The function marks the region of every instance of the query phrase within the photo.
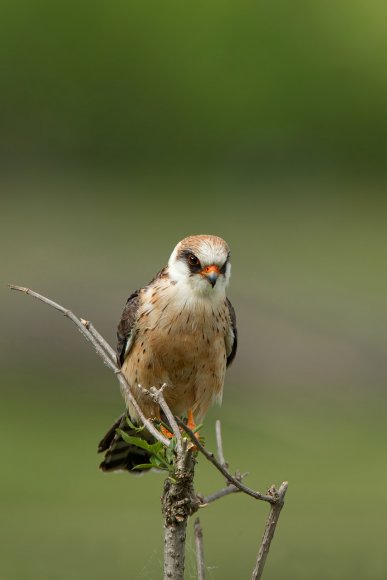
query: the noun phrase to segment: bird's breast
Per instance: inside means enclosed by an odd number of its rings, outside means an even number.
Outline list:
[[[203,416],[212,400],[221,397],[226,365],[226,355],[225,338],[227,331],[227,321],[224,307],[215,308],[211,305],[202,304],[194,305],[187,303],[177,307],[169,302],[160,300],[154,304],[148,302],[138,319],[136,340],[124,364],[125,371],[131,383],[140,384],[145,389],[166,383],[169,387],[165,392],[166,400],[174,412],[180,414],[192,407],[198,416]]]
[[[146,333],[148,334],[150,351],[158,363],[168,372],[169,376],[175,380],[190,376],[202,369],[210,367],[213,360],[217,365],[221,364],[221,356],[225,351],[225,331],[219,318],[211,312],[209,313],[202,309],[198,312],[186,310],[176,311],[171,310],[168,315],[166,311],[159,317],[155,316],[150,318],[150,324]]]

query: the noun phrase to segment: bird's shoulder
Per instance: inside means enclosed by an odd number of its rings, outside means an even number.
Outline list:
[[[238,336],[236,320],[236,316],[235,309],[230,301],[226,296],[226,308],[227,308],[230,320],[230,329],[229,338],[227,342],[228,343],[227,362],[227,367],[232,363],[235,358],[237,350],[238,340]]]
[[[117,357],[121,366],[123,364],[125,357],[134,338],[136,322],[138,318],[142,295],[151,287],[156,285],[160,282],[168,279],[168,273],[167,266],[157,273],[147,285],[135,291],[128,297],[119,322],[117,330]]]
[[[124,361],[127,345],[132,333],[137,318],[137,314],[140,300],[139,295],[140,297],[141,288],[132,293],[127,300],[118,325],[117,332],[117,357],[121,366]]]
[[[151,286],[152,286],[161,281],[165,281],[169,279],[168,265],[167,267],[162,268],[152,279],[143,290],[145,290]]]

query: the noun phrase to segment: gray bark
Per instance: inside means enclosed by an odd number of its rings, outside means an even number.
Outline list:
[[[183,439],[181,449],[176,460],[176,468],[173,476],[167,478],[164,484],[164,492],[162,498],[162,511],[164,519],[164,580],[183,580],[184,576],[185,556],[185,545],[187,521],[190,515],[197,511],[199,502],[193,487],[195,460],[192,452],[195,447],[187,439]]]

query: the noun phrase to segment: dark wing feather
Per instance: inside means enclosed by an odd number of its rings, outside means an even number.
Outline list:
[[[120,320],[117,331],[117,356],[119,364],[122,366],[126,354],[125,352],[127,344],[132,335],[134,325],[136,320],[139,301],[139,289],[129,296]]]
[[[231,323],[232,328],[234,336],[234,339],[231,347],[231,351],[227,358],[227,367],[232,363],[236,355],[238,338],[236,323],[236,316],[235,311],[231,303],[228,298],[226,298],[226,302],[229,310],[229,312]]]
[[[137,317],[137,312],[139,304],[139,297],[141,290],[137,290],[129,296],[120,321],[117,331],[117,356],[119,364],[122,365],[127,353],[125,352],[128,341],[131,339],[133,330]],[[167,276],[167,268],[163,268],[149,283],[144,289],[151,285],[159,279]]]

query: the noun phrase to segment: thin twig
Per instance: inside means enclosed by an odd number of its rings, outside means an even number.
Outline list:
[[[100,333],[96,329],[90,321],[80,318],[82,323],[89,331],[92,335],[97,341],[104,349],[111,359],[114,364],[115,364],[117,360],[117,356],[115,351]]]
[[[146,429],[159,441],[168,447],[171,442],[165,437],[154,427],[153,423],[146,418],[143,413],[132,393],[126,379],[110,354],[114,350],[109,346],[108,352],[106,349],[106,342],[103,338],[103,343],[101,344],[101,336],[98,332],[92,333],[90,330],[90,323],[87,325],[83,322],[68,309],[28,288],[9,284],[9,289],[20,291],[33,297],[61,312],[75,324],[83,335],[94,347],[97,353],[108,367],[115,373],[125,394],[125,396],[131,403],[135,409]]]
[[[199,518],[195,518],[194,528],[195,538],[196,552],[197,574],[198,580],[205,580],[205,567],[204,554],[203,537],[203,533]]]
[[[168,420],[170,426],[176,438],[177,442],[177,448],[176,446],[177,453],[180,453],[182,448],[182,442],[181,433],[174,416],[165,400],[163,395],[163,391],[166,386],[165,383],[159,390],[155,387],[151,387],[150,392],[164,413]]]
[[[215,427],[216,438],[217,446],[217,451],[219,463],[225,468],[228,469],[229,466],[224,457],[221,430],[221,424],[220,420],[216,420]]]
[[[198,496],[200,500],[200,507],[205,507],[209,504],[217,500],[227,496],[234,493],[241,493],[241,490],[234,485],[230,483],[228,486],[217,491],[207,496]]]
[[[229,471],[217,461],[212,452],[207,451],[205,447],[200,442],[196,437],[192,430],[188,428],[186,424],[177,417],[174,418],[187,434],[191,440],[201,452],[224,476],[229,482],[239,488],[243,492],[258,500],[266,501],[272,504],[275,504],[277,500],[277,496],[275,492],[271,492],[271,495],[267,495],[251,489],[246,486],[228,472]]]
[[[234,493],[241,492],[241,490],[233,484],[229,483],[226,487],[219,490],[209,495],[204,497],[199,494],[198,496],[200,500],[200,507],[206,507],[210,503]],[[221,429],[221,424],[220,420],[216,420],[215,427],[217,450],[218,459],[220,464],[223,468],[228,469],[228,464],[224,457],[222,440]],[[243,478],[242,474],[236,473],[236,479],[241,482]]]
[[[271,506],[264,533],[258,553],[256,563],[250,580],[258,580],[261,578],[262,574],[270,547],[282,508],[284,504],[284,499],[288,486],[288,482],[283,482],[277,492],[278,496],[277,502]]]

